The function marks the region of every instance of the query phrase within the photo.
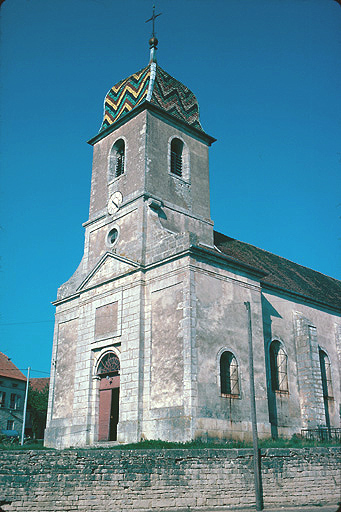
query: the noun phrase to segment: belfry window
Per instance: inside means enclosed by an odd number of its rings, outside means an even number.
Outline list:
[[[282,345],[278,340],[273,340],[270,346],[270,358],[271,380],[272,391],[284,392],[288,392],[288,386],[287,363],[287,356]]]
[[[321,348],[319,351],[319,355],[321,374],[323,391],[323,395],[324,399],[333,398],[332,382],[331,371],[331,364],[328,356]]]
[[[171,142],[170,167],[171,173],[179,177],[182,177],[183,173],[183,148],[184,144],[183,143],[180,139],[174,138]]]
[[[116,141],[111,150],[109,160],[109,181],[120,176],[124,174],[125,166],[125,143],[123,139],[120,139]]]
[[[238,364],[236,359],[232,352],[226,351],[221,354],[220,360],[220,375],[221,395],[231,395],[237,397],[240,395],[239,380]]]

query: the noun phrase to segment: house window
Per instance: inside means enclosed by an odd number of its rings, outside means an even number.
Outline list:
[[[14,430],[14,420],[7,420],[7,430]]]
[[[170,155],[170,167],[171,173],[181,178],[183,174],[183,148],[184,144],[181,140],[177,138],[173,138],[171,142]]]
[[[284,392],[288,392],[287,360],[287,356],[282,345],[278,340],[273,340],[270,346],[270,358],[271,380],[272,391]]]
[[[14,409],[15,410],[19,409],[20,403],[20,396],[13,393],[12,393],[10,397],[10,409]]]
[[[124,174],[125,166],[125,143],[123,139],[120,139],[115,142],[110,152],[109,163],[109,181],[120,176]]]
[[[221,394],[226,395],[238,397],[240,394],[239,383],[238,364],[236,359],[232,352],[226,351],[222,353],[220,360],[220,374]]]
[[[0,408],[4,408],[5,406],[5,401],[6,393],[4,391],[0,391]]]
[[[332,382],[331,371],[331,364],[328,356],[321,348],[319,351],[319,355],[321,374],[323,391],[323,395],[324,399],[333,398]]]

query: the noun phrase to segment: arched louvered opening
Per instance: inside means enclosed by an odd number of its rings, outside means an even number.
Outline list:
[[[109,163],[109,181],[122,175],[125,171],[125,143],[123,139],[120,139],[115,142],[110,152]]]
[[[181,178],[183,174],[183,148],[184,144],[181,140],[177,138],[173,138],[171,142],[170,167],[171,174],[173,174]]]

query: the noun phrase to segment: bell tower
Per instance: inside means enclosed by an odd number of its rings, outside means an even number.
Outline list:
[[[85,225],[87,233],[85,251],[87,272],[109,250],[144,266],[157,258],[155,237],[160,248],[163,242],[169,245],[172,235],[193,242],[213,246],[213,224],[210,219],[208,160],[208,146],[215,140],[203,131],[199,119],[198,103],[193,93],[161,68],[156,62],[157,40],[154,36],[150,41],[150,62],[146,67],[112,87],[106,96],[103,122],[99,133],[88,142],[94,147],[89,219]]]
[[[147,66],[113,86],[106,95],[103,120],[99,133],[88,142],[94,147],[89,217],[85,224],[84,256],[74,275],[59,288],[56,303],[56,320],[51,377],[51,388],[45,442],[47,446],[61,447],[92,444],[105,439],[133,443],[142,437],[187,440],[191,438],[193,380],[191,376],[192,361],[186,358],[191,350],[191,284],[189,268],[189,253],[192,247],[213,248],[213,224],[210,217],[208,149],[215,139],[205,133],[200,123],[198,102],[193,93],[159,66],[156,58],[158,41],[153,33],[150,43],[150,60]],[[110,425],[110,417],[115,417],[115,425]],[[166,385],[172,394],[164,395]],[[166,408],[171,418],[164,417]]]

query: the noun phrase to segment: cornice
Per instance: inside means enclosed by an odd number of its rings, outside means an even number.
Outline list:
[[[170,114],[161,108],[150,103],[149,101],[145,100],[140,104],[128,113],[121,117],[115,122],[99,133],[87,141],[88,144],[93,145],[95,144],[143,111],[148,110],[164,121],[168,122],[172,125],[191,135],[193,137],[205,143],[210,146],[210,145],[217,140],[203,131],[190,125],[184,121]]]

